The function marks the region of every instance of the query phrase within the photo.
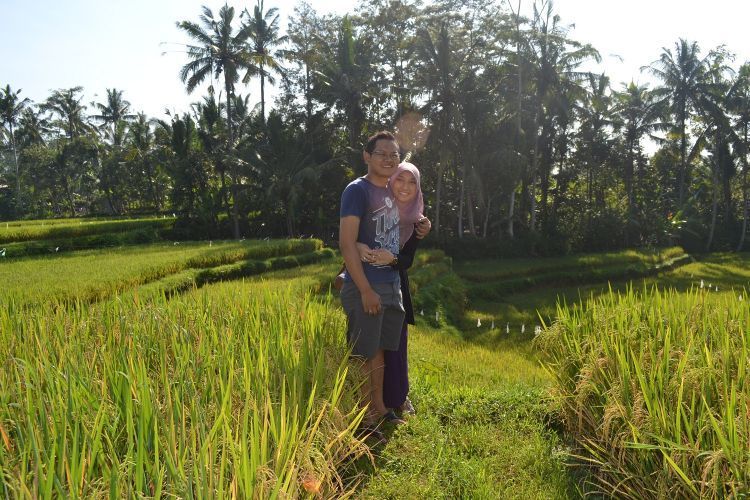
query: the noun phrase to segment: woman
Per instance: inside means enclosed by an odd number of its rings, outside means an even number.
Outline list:
[[[378,265],[391,265],[399,270],[403,303],[406,313],[398,351],[385,351],[385,364],[383,388],[383,399],[386,407],[399,410],[404,414],[414,414],[414,408],[408,397],[409,388],[407,351],[408,337],[408,324],[414,324],[414,313],[410,294],[407,270],[411,267],[419,240],[425,237],[431,228],[430,220],[423,216],[424,205],[421,187],[421,176],[419,170],[413,164],[405,162],[398,166],[396,171],[389,180],[388,185],[399,209],[399,237],[402,244],[398,256],[393,256],[388,250],[382,249],[372,250],[365,245],[358,244],[361,258],[365,261]]]

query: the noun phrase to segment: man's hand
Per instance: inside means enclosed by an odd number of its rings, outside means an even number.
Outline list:
[[[431,221],[427,217],[423,217],[423,218],[416,222],[415,229],[416,235],[418,239],[422,239],[428,235],[431,229]]]
[[[376,315],[380,313],[382,307],[381,305],[380,296],[371,288],[361,293],[362,302],[365,313],[372,315]]]
[[[372,263],[374,256],[373,252],[368,245],[358,242],[357,241],[356,245],[360,258],[362,262]]]

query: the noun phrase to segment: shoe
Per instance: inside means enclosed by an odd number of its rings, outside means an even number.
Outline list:
[[[405,420],[404,420],[397,416],[393,410],[390,410],[381,417],[381,421],[384,423],[390,423],[396,425],[406,424]]]
[[[408,397],[407,397],[405,401],[401,406],[400,408],[403,415],[407,415],[412,416],[416,414],[416,411],[412,403]]]
[[[356,433],[356,437],[360,440],[365,441],[369,439],[373,440],[375,445],[382,443],[387,443],[387,439],[384,433],[378,428],[378,424],[366,424],[361,424]]]

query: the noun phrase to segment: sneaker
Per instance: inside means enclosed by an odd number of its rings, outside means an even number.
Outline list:
[[[406,422],[402,419],[396,415],[396,413],[392,410],[387,411],[382,417],[382,422],[397,425],[405,424]]]
[[[412,403],[408,397],[407,397],[405,401],[401,406],[400,409],[403,415],[409,415],[411,416],[416,414],[416,411]]]
[[[387,443],[387,439],[384,433],[379,429],[377,424],[361,424],[356,433],[355,436],[359,439],[363,441],[369,441],[375,445],[383,444]]]

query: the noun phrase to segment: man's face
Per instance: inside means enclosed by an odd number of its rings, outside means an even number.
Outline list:
[[[368,167],[368,173],[375,176],[386,179],[391,176],[400,162],[399,149],[398,145],[395,141],[384,139],[379,139],[376,143],[372,153],[364,152],[364,160]]]

